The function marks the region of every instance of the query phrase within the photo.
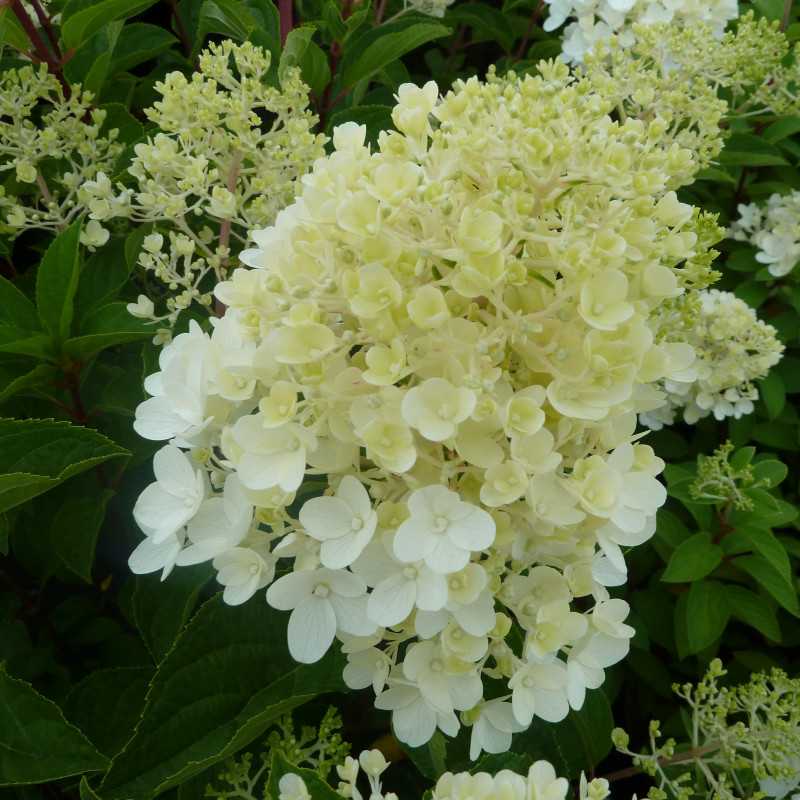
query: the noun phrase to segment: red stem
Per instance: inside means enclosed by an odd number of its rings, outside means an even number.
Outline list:
[[[537,21],[543,10],[544,4],[544,0],[539,0],[538,4],[533,11],[529,20],[526,30],[515,55],[516,59],[522,59],[526,51],[530,36]]]
[[[44,30],[51,45],[56,58],[61,61],[62,57],[58,42],[58,38],[52,25],[50,18],[40,2],[40,0],[30,0],[40,24]]]
[[[175,30],[180,40],[186,55],[190,55],[192,50],[192,44],[178,9],[177,4],[177,0],[169,0],[169,3],[174,21],[175,25]]]
[[[56,76],[63,88],[66,96],[70,95],[70,88],[63,75],[59,61],[51,54],[38,32],[33,22],[21,4],[20,0],[6,0],[6,4],[10,3],[10,7],[25,31],[33,46],[36,54],[40,60],[47,64],[49,71]]]
[[[289,33],[294,28],[293,19],[293,0],[278,0],[280,25],[280,32],[281,44],[284,45]]]

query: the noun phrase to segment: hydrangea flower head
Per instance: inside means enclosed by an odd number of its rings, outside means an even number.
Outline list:
[[[217,286],[216,296],[228,308],[207,334],[197,329],[167,346],[138,413],[137,428],[148,438],[172,441],[205,467],[213,496],[242,498],[213,543],[187,519],[190,548],[206,547],[236,603],[271,580],[276,561],[285,573],[267,588],[267,602],[290,613],[288,649],[301,662],[318,660],[338,638],[348,656],[345,679],[353,688],[374,688],[377,707],[391,711],[396,734],[411,745],[424,744],[437,728],[454,736],[462,724],[471,728],[471,754],[506,749],[514,733],[541,719],[557,721],[603,681],[604,669],[625,656],[632,634],[624,601],[610,599],[608,588],[625,582],[624,548],[642,543],[653,534],[655,513],[667,495],[656,477],[665,465],[635,434],[637,416],[661,398],[657,385],[690,368],[694,350],[657,339],[661,307],[697,290],[713,257],[706,219],[676,199],[675,189],[692,178],[699,165],[660,119],[613,121],[615,104],[589,78],[575,78],[562,62],[541,63],[539,76],[469,79],[440,99],[435,84],[401,86],[393,116],[396,130],[383,132],[372,150],[363,127],[348,122],[334,131],[334,150],[302,178],[298,198],[266,229],[253,231],[254,247],[242,253],[243,267]],[[290,510],[307,476],[323,477],[325,491]],[[506,695],[484,699],[485,677],[505,683]],[[236,554],[235,569],[216,548],[223,539]],[[237,523],[252,520],[243,536]]]

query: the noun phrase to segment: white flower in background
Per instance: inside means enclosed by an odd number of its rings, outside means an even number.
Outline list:
[[[756,260],[766,266],[773,277],[782,277],[790,273],[800,260],[800,191],[795,190],[785,195],[774,194],[770,196],[764,206],[753,203],[748,205],[740,204],[737,208],[739,215],[730,228],[729,235],[736,240],[749,242],[757,249]]]
[[[377,516],[372,507],[369,496],[361,483],[351,476],[344,476],[334,497],[325,496],[308,500],[300,511],[299,520],[309,535],[321,542],[320,558],[323,565],[332,569],[347,567],[355,561],[371,540],[377,525]]]
[[[700,292],[698,307],[681,329],[680,320],[664,320],[664,333],[668,338],[682,338],[694,348],[696,357],[691,370],[665,377],[661,385],[662,391],[660,403],[640,416],[642,423],[655,430],[672,423],[679,411],[687,423],[692,424],[711,414],[719,421],[732,416],[737,419],[752,412],[759,393],[753,382],[766,376],[770,369],[780,361],[784,348],[774,327],[758,319],[753,308],[731,293],[711,289]]]
[[[301,777],[293,773],[289,773],[282,776],[279,780],[279,795],[278,800],[312,800],[305,783]]]
[[[153,466],[156,482],[149,485],[141,494],[134,507],[134,519],[142,530],[154,544],[159,545],[183,529],[199,510],[205,496],[205,477],[203,471],[195,467],[188,456],[175,446],[168,445],[158,450],[154,457]]]
[[[545,0],[549,8],[549,14],[543,25],[545,31],[553,31],[571,20],[565,29],[562,48],[563,55],[566,60],[580,62],[589,51],[599,42],[606,41],[613,33],[623,37],[623,42],[631,43],[635,38],[631,27],[636,23],[650,25],[658,23],[680,23],[689,25],[702,22],[710,25],[717,35],[721,35],[728,22],[738,16],[738,0],[646,0]]]
[[[281,577],[270,586],[267,592],[267,602],[278,610],[291,610],[288,627],[288,643],[291,656],[302,663],[312,663],[319,660],[329,648],[338,630],[355,635],[366,635],[373,632],[377,627],[366,618],[366,586],[361,579],[349,572],[322,568],[290,573]]]

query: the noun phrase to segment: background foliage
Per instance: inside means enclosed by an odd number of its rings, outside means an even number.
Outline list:
[[[257,742],[282,714],[301,706],[300,717],[316,721],[331,701],[342,711],[345,737],[361,748],[379,741],[397,757],[390,773],[402,797],[417,797],[442,770],[470,769],[464,741],[436,737],[421,751],[403,754],[390,738],[388,719],[357,695],[345,695],[336,654],[309,668],[292,662],[284,646],[285,622],[258,597],[239,609],[222,605],[204,567],[181,570],[162,584],[157,575],[132,577],[125,562],[139,538],[130,515],[134,500],[148,480],[153,445],[136,437],[130,424],[157,353],[152,329],[126,313],[125,304],[136,299],[144,279],[134,268],[144,230],[115,227],[109,241],[92,253],[79,243],[80,218],[56,236],[29,231],[16,239],[0,226],[0,753],[0,792],[18,797],[146,798],[165,792],[182,800],[201,796],[219,761]],[[611,773],[625,763],[609,753],[614,722],[644,740],[650,717],[663,719],[665,732],[680,735],[684,722],[671,693],[672,682],[698,679],[713,656],[723,658],[734,680],[773,664],[796,674],[800,642],[798,484],[800,461],[800,284],[791,274],[776,281],[756,259],[753,247],[726,239],[719,261],[722,288],[735,292],[777,328],[787,349],[783,360],[761,384],[756,412],[739,420],[673,426],[648,439],[666,461],[670,499],[659,515],[655,539],[630,554],[630,580],[623,589],[637,632],[629,658],[610,671],[604,688],[591,693],[584,709],[557,727],[540,721],[515,740],[512,755],[484,758],[480,768],[523,767],[535,758],[548,758],[564,776]],[[323,132],[348,119],[366,124],[372,137],[390,124],[391,97],[401,82],[435,79],[443,93],[456,78],[485,72],[490,64],[523,71],[560,52],[558,39],[541,31],[542,1],[458,2],[440,20],[404,8],[398,1],[300,0],[294,5],[293,30],[272,0],[53,0],[46,8],[53,27],[38,21],[27,31],[12,11],[15,3],[0,3],[0,72],[24,63],[21,52],[45,63],[64,85],[80,83],[91,91],[124,145],[115,170],[122,177],[135,144],[154,130],[142,113],[157,97],[153,85],[174,69],[192,72],[204,43],[223,38],[252,42],[273,53],[272,81],[286,66],[300,66]],[[735,219],[737,205],[800,187],[800,118],[750,118],[733,124],[723,154],[681,198],[719,214],[723,226]],[[737,448],[729,460],[747,507],[693,494],[698,455],[708,455],[728,439]],[[789,39],[800,39],[798,13],[781,0],[755,0],[756,14],[786,21]],[[0,173],[6,192],[19,190],[13,169]]]

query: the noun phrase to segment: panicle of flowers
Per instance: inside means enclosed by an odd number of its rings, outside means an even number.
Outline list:
[[[7,69],[0,74],[0,175],[13,171],[13,179],[0,188],[0,222],[13,236],[32,229],[55,233],[66,227],[86,209],[79,196],[81,185],[112,169],[122,150],[117,130],[105,127],[107,111],[91,107],[92,95],[75,85],[67,98],[57,78],[49,73],[45,64]],[[96,222],[89,222],[82,232],[82,242],[92,249],[105,243],[110,235]]]
[[[228,40],[210,46],[199,57],[199,69],[188,78],[180,71],[170,72],[155,88],[162,97],[145,113],[160,131],[134,147],[134,157],[128,170],[134,185],[116,184],[103,172],[81,186],[80,197],[89,210],[89,216],[97,225],[119,217],[153,225],[153,232],[145,238],[138,264],[167,286],[166,311],[156,310],[153,301],[145,296],[128,310],[136,316],[173,323],[180,312],[195,301],[207,307],[212,301],[211,287],[222,278],[244,245],[249,230],[271,224],[278,211],[293,200],[296,179],[307,172],[314,160],[323,154],[324,136],[311,131],[318,119],[308,110],[308,90],[295,67],[280,73],[280,88],[268,84],[271,54],[247,42],[240,45]]]
[[[637,414],[664,402],[657,383],[684,376],[694,360],[692,344],[656,339],[660,308],[710,279],[708,222],[674,195],[698,168],[692,154],[675,143],[662,119],[613,121],[608,99],[560,62],[541,63],[539,76],[462,81],[440,101],[435,84],[401,86],[393,117],[397,130],[383,133],[374,152],[365,143],[365,128],[351,123],[335,129],[333,154],[316,162],[296,202],[278,214],[274,226],[253,232],[256,247],[240,254],[245,265],[215,289],[227,310],[207,334],[196,324],[165,348],[134,423],[142,437],[168,442],[154,457],[155,482],[141,494],[133,513],[145,536],[129,560],[137,573],[212,560],[227,603],[242,603],[263,588],[272,607],[287,611],[289,652],[300,662],[316,662],[338,637],[349,660],[343,676],[351,688],[373,687],[378,708],[390,710],[398,738],[420,746],[439,728],[449,735],[471,726],[471,754],[503,751],[536,717],[557,722],[604,681],[604,669],[626,656],[634,630],[625,623],[629,605],[607,591],[627,578],[623,549],[648,540],[667,493],[656,477],[665,465],[635,434]],[[292,506],[305,477],[324,476],[326,493]],[[484,700],[483,678],[504,682],[506,694]],[[278,561],[289,571],[274,581]]]
[[[738,206],[739,217],[732,225],[728,235],[737,240],[748,242],[759,250],[755,257],[758,262],[766,265],[770,274],[776,277],[782,277],[789,274],[800,260],[800,191],[794,190],[785,195],[775,194],[771,195],[764,206],[755,203]]]
[[[549,800],[567,800],[570,788],[569,782],[564,778],[557,777],[554,767],[546,760],[535,761],[525,777],[509,770],[502,770],[493,776],[485,772],[471,773],[446,773],[440,777],[430,794],[430,800],[492,800],[497,797],[506,800],[531,800],[537,798]],[[338,787],[338,794],[350,800],[397,800],[397,795],[391,792],[383,793],[380,777],[388,765],[380,751],[362,751],[357,760],[350,757],[337,769],[341,780]],[[605,779],[594,779],[589,781],[581,774],[578,798],[582,800],[603,800],[610,796],[609,785]],[[294,772],[283,777],[281,800],[307,800],[311,797],[302,778]],[[357,786],[359,770],[363,771],[370,788],[369,795],[363,795]]]
[[[672,737],[660,744],[661,733],[658,720],[650,723],[648,752],[637,753],[629,749],[629,735],[621,729],[614,729],[613,740],[618,751],[631,757],[635,765],[657,780],[657,786],[651,788],[647,796],[653,800],[687,800],[693,797],[712,797],[721,800],[755,800],[766,797],[783,798],[800,784],[800,679],[790,678],[780,669],[754,674],[747,683],[731,687],[721,687],[718,682],[726,674],[719,659],[714,659],[699,684],[674,685],[673,690],[689,707],[691,720],[687,728],[691,733],[690,741],[679,745]]]
[[[710,455],[697,455],[697,475],[690,488],[690,495],[696,499],[745,511],[753,509],[753,502],[746,492],[747,489],[764,487],[769,488],[770,480],[759,480],[755,477],[752,465],[749,460],[745,464],[736,458],[731,458],[735,449],[731,442],[725,442]]]
[[[698,293],[696,309],[682,314],[664,309],[661,330],[665,340],[688,342],[694,349],[697,358],[690,369],[661,382],[664,403],[641,415],[641,422],[656,431],[672,423],[679,412],[686,423],[693,424],[712,413],[718,421],[730,417],[739,418],[752,412],[759,393],[753,382],[766,376],[770,368],[779,362],[784,350],[774,327],[758,319],[754,309],[730,292],[709,289]]]
[[[633,29],[635,25],[648,26],[663,23],[673,28],[689,29],[701,23],[707,26],[712,36],[720,37],[729,21],[738,16],[738,4],[736,0],[544,0],[549,7],[549,15],[543,26],[546,31],[554,30],[571,20],[564,30],[562,52],[565,60],[579,62],[599,44],[607,41],[614,34],[618,35],[625,46],[633,45],[639,33]]]
[[[275,800],[266,793],[266,778],[275,752],[295,766],[313,770],[323,779],[348,756],[350,747],[341,737],[342,720],[338,712],[334,707],[329,707],[318,727],[303,726],[301,733],[297,735],[291,714],[281,718],[276,728],[268,734],[264,749],[259,752],[254,766],[254,752],[249,752],[227,760],[214,781],[206,787],[205,796],[225,800],[261,800]]]
[[[667,123],[676,143],[692,151],[701,168],[711,164],[722,148],[724,141],[723,121],[732,116],[743,116],[770,111],[773,107],[765,99],[764,92],[781,93],[773,84],[789,49],[788,39],[775,22],[755,18],[751,11],[739,20],[735,30],[726,32],[718,43],[708,46],[714,32],[709,24],[699,23],[688,26],[660,24],[634,26],[635,40],[629,43],[624,36],[615,35],[600,43],[586,58],[582,68],[599,90],[614,101],[622,117],[649,118],[655,110]]]

